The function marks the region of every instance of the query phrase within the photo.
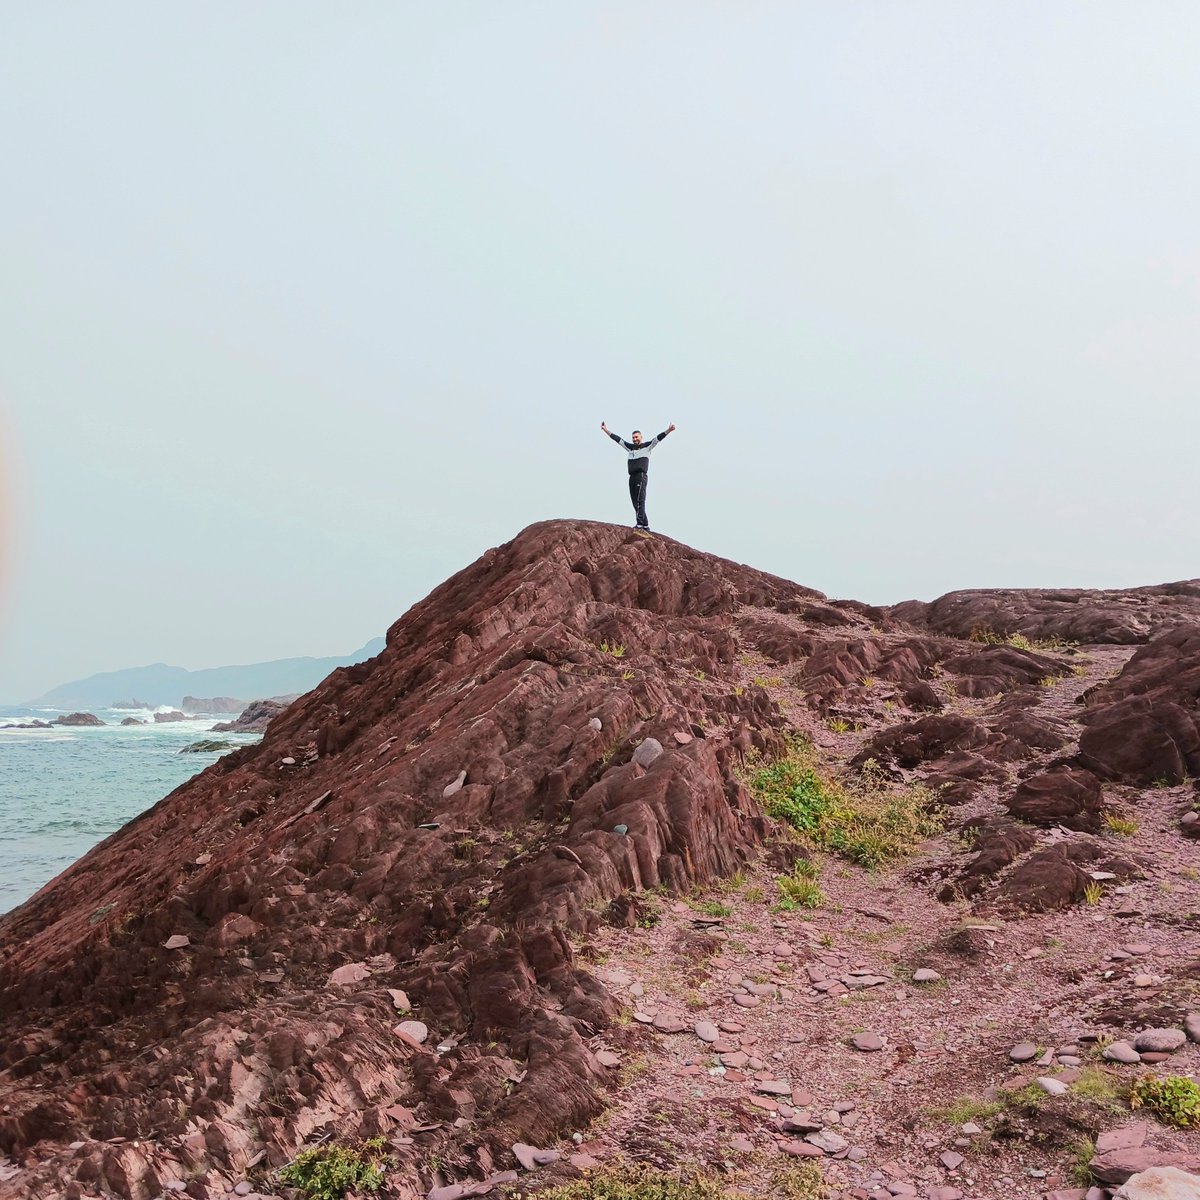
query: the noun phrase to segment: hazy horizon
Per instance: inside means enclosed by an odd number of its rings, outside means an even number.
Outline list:
[[[621,453],[598,431],[680,427],[653,456],[648,503],[652,527],[692,545],[840,596],[881,604],[983,586],[1124,587],[1195,577],[1192,483],[1200,368],[1200,164],[1189,150],[1200,102],[1192,60],[1200,9],[1181,4],[742,3],[405,7],[265,1],[257,5],[11,6],[0,51],[0,131],[10,164],[0,212],[0,700],[13,703],[93,673],[162,661],[190,669],[347,652],[377,635],[445,578],[534,521],[565,516],[632,524]]]

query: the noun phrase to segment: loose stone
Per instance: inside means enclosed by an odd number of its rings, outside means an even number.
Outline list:
[[[1135,1039],[1133,1044],[1135,1049],[1140,1052],[1173,1053],[1181,1047],[1187,1039],[1187,1035],[1183,1030],[1172,1028],[1153,1028],[1141,1031]]]
[[[1102,1053],[1102,1057],[1110,1061],[1127,1064],[1134,1064],[1140,1062],[1141,1056],[1128,1041],[1118,1041],[1105,1048]]]
[[[1025,1042],[1013,1046],[1009,1053],[1010,1059],[1014,1062],[1026,1062],[1034,1059],[1037,1055],[1037,1047],[1032,1043]]]
[[[865,1032],[854,1035],[852,1039],[852,1045],[857,1049],[864,1052],[873,1052],[882,1050],[884,1044],[880,1035],[872,1032]]]
[[[941,980],[941,976],[937,971],[927,968],[921,968],[914,972],[912,978],[913,982],[920,984],[933,983]]]
[[[1038,1077],[1035,1082],[1041,1089],[1051,1095],[1060,1095],[1064,1094],[1069,1090],[1067,1084],[1061,1080],[1053,1077]]]

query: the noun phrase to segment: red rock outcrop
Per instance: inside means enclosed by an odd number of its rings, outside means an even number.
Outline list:
[[[986,818],[970,813],[962,831],[976,838],[973,858],[921,879],[946,897],[1013,912],[1078,903],[1095,869],[1122,878],[1138,869],[1059,827],[1095,831],[1112,781],[1196,775],[1200,583],[1120,593],[976,592],[884,610],[840,600],[657,537],[590,522],[539,523],[453,577],[395,622],[378,657],[343,669],[271,718],[261,743],[232,752],[100,845],[0,923],[0,1151],[27,1165],[21,1195],[74,1180],[140,1200],[181,1179],[198,1198],[254,1166],[278,1166],[313,1138],[385,1137],[398,1164],[391,1184],[408,1200],[439,1184],[510,1167],[513,1142],[540,1144],[599,1112],[608,1086],[591,1041],[614,1021],[617,1003],[577,950],[601,921],[636,922],[641,889],[688,889],[739,869],[774,831],[739,779],[746,753],[780,749],[792,706],[819,728],[857,726],[857,765],[939,789],[944,803],[998,796]],[[1143,646],[1116,677],[1072,703],[1046,700],[1073,673],[1071,653],[990,643],[1007,632]]]
[[[432,1153],[451,1170],[484,1172],[512,1141],[536,1142],[599,1111],[603,1076],[586,1041],[613,1018],[615,1002],[577,960],[572,945],[615,897],[648,886],[684,887],[736,870],[768,830],[735,774],[743,730],[767,748],[780,721],[764,690],[720,686],[736,656],[732,620],[742,604],[808,606],[824,598],[779,579],[611,526],[558,522],[535,526],[448,581],[394,625],[378,658],[339,671],[272,721],[261,744],[232,753],[142,815],[0,922],[0,1081],[0,1150],[45,1160],[44,1178],[74,1176],[135,1198],[156,1194],[168,1180],[285,1161],[314,1133],[399,1135],[400,1175],[425,1188]],[[402,990],[433,1034],[426,1046],[392,1030],[398,1018],[389,989]],[[342,982],[336,967],[363,963]]]

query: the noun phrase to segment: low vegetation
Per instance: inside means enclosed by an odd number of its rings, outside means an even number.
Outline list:
[[[720,1179],[707,1173],[682,1171],[665,1171],[648,1164],[621,1162],[593,1170],[582,1179],[541,1191],[537,1195],[537,1200],[748,1200],[744,1193],[732,1190]],[[511,1191],[509,1197],[523,1196],[523,1192]],[[799,1200],[808,1200],[801,1192]]]
[[[279,1178],[313,1200],[340,1200],[350,1191],[377,1192],[383,1183],[387,1159],[382,1154],[383,1138],[365,1140],[358,1148],[336,1145],[323,1146],[301,1152],[294,1161],[278,1171]]]
[[[1200,1087],[1192,1079],[1178,1075],[1159,1078],[1147,1075],[1138,1079],[1132,1087],[1129,1102],[1132,1108],[1146,1107],[1165,1123],[1186,1128],[1200,1128]]]
[[[807,860],[800,860],[794,867],[792,874],[777,877],[776,882],[781,897],[777,906],[781,911],[795,911],[801,909],[817,909],[825,902],[825,895],[816,881],[816,873],[813,864]]]
[[[874,868],[904,858],[942,827],[932,793],[921,787],[889,788],[876,771],[864,770],[858,778],[846,781],[822,770],[814,747],[806,739],[794,738],[783,758],[751,768],[748,786],[769,815],[788,824],[803,843],[813,849],[836,853],[863,867]]]

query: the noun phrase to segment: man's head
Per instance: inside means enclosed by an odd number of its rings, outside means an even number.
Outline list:
[[[643,437],[641,430],[635,430],[632,434],[632,440],[635,445],[639,445],[642,443]]]

